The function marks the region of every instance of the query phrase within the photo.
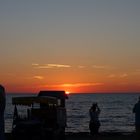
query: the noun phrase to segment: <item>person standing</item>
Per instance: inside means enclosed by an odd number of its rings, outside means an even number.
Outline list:
[[[0,140],[4,140],[5,138],[5,133],[4,120],[4,113],[6,101],[5,96],[5,90],[3,86],[1,84],[0,86]]]
[[[133,112],[134,114],[135,112],[135,124],[136,134],[140,139],[140,96],[138,102],[134,105]]]
[[[100,108],[99,108],[97,103],[93,103],[90,109],[89,110],[90,120],[89,127],[91,136],[92,135],[97,135],[99,131],[100,123],[99,119],[99,115],[101,111]]]

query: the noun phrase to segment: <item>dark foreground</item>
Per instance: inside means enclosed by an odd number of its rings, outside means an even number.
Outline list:
[[[95,137],[91,137],[88,132],[83,132],[79,133],[66,133],[65,139],[68,140],[138,140],[140,139],[136,138],[135,133],[118,133],[120,132],[116,133],[107,132],[101,133],[97,136]],[[15,139],[11,136],[13,135],[9,133],[7,134],[6,135],[6,140],[13,140]],[[30,138],[30,140],[42,140],[44,139],[40,139],[36,137],[32,137],[34,138]],[[25,139],[27,140],[29,138]],[[45,138],[44,140],[46,140]]]
[[[76,133],[70,134],[66,136],[66,140],[137,140],[134,133],[118,133],[104,132],[106,133],[101,133],[97,136],[96,136],[93,137],[89,135],[89,133]]]

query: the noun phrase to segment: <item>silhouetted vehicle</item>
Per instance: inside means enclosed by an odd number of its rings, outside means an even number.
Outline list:
[[[38,95],[39,96],[25,97],[16,97],[12,98],[12,104],[15,105],[13,120],[12,132],[14,139],[38,139],[61,140],[65,139],[66,116],[65,99],[67,99],[68,98],[64,91],[40,91]],[[21,111],[20,107],[24,107],[24,110],[26,110],[26,113],[23,113],[23,111]]]

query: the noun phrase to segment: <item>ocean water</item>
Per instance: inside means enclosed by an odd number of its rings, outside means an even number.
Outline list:
[[[70,93],[69,98],[66,102],[67,114],[67,126],[66,131],[69,132],[89,132],[89,127],[88,129],[89,121],[89,109],[93,102],[98,102],[98,104],[101,110],[100,119],[101,124],[100,131],[103,132],[132,132],[135,130],[134,123],[134,115],[132,111],[134,105],[138,100],[138,96],[139,98],[140,94],[132,94],[128,93],[130,94],[71,94]],[[31,94],[26,95],[22,94],[23,95],[12,94],[8,94],[7,97],[7,102],[5,114],[5,124],[6,132],[10,132],[12,128],[12,122],[14,107],[12,104],[12,97],[23,96],[30,96]],[[24,113],[24,109],[26,108],[19,108],[20,113]],[[31,96],[35,96],[37,95],[33,95]]]

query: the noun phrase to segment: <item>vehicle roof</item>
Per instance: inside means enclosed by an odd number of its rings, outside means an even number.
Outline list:
[[[34,104],[35,103],[50,104],[56,105],[55,104],[57,105],[57,99],[54,97],[47,97],[49,96],[41,97],[31,97],[27,96],[29,97],[13,97],[12,100],[12,104],[15,105],[21,105],[30,106]]]

